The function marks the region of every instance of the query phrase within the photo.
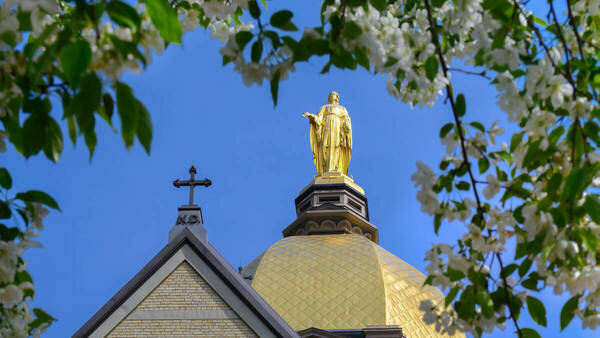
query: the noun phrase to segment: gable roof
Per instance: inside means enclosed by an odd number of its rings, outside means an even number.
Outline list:
[[[208,267],[221,282],[250,310],[252,318],[257,319],[259,326],[267,328],[275,337],[298,337],[297,333],[293,330],[231,266],[219,252],[209,243],[204,244],[187,227],[171,241],[93,316],[75,333],[72,337],[88,337],[98,330],[104,323],[112,317],[125,317],[128,313],[123,312],[122,306],[145,284],[170,260],[180,252],[185,251],[181,256],[188,260],[195,260],[193,256],[199,258],[198,262],[189,262],[193,265],[201,264]]]

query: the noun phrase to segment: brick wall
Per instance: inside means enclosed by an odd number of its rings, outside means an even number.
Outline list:
[[[183,262],[154,290],[150,294],[144,301],[138,305],[134,311],[169,310],[194,310],[229,309],[229,307],[221,298],[192,267],[187,262]]]
[[[187,262],[183,262],[136,307],[132,313],[159,311],[177,311],[230,310],[230,308],[223,300]],[[238,317],[217,319],[130,319],[131,313],[109,333],[108,337],[190,336],[225,337],[256,337],[255,333]]]
[[[213,337],[256,337],[256,335],[241,319],[232,319],[228,320],[125,320],[116,327],[107,337],[141,337],[174,336],[196,337],[200,336]]]

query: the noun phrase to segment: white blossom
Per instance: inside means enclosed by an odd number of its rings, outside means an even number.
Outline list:
[[[496,145],[496,136],[502,135],[504,132],[504,128],[500,127],[499,125],[500,121],[495,121],[492,125],[488,131],[488,136],[490,140],[491,145]]]
[[[23,292],[20,287],[14,284],[9,284],[0,290],[0,302],[3,306],[7,308],[11,308],[23,300]]]
[[[483,191],[484,196],[488,199],[492,199],[500,190],[500,184],[496,176],[492,174],[487,174],[486,177],[487,184]]]

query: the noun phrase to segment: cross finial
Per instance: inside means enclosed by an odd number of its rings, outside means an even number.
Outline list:
[[[189,205],[194,205],[194,186],[202,186],[209,187],[212,183],[210,179],[206,178],[202,180],[195,180],[194,176],[197,172],[193,164],[189,170],[190,176],[190,180],[185,180],[183,181],[178,179],[173,181],[173,185],[178,188],[182,186],[190,186],[189,201]]]

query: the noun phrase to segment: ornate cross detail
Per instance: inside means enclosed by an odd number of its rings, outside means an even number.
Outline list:
[[[190,175],[190,180],[182,180],[184,181],[178,179],[173,181],[173,185],[178,188],[182,186],[190,186],[189,199],[189,205],[194,205],[194,186],[203,186],[208,187],[213,183],[207,178],[200,180],[195,180],[193,176],[197,173],[195,167],[192,165],[189,171]]]

